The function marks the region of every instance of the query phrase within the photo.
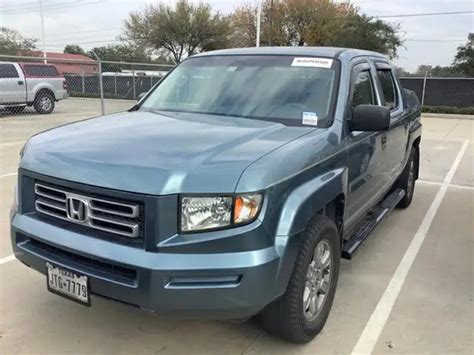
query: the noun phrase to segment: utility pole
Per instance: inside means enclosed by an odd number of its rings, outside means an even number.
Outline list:
[[[273,14],[274,2],[275,1],[271,0],[270,7],[270,16],[269,23],[270,21],[269,28],[269,46],[272,46],[273,44],[273,29],[272,31],[273,23]]]
[[[261,1],[258,1],[257,16],[257,22],[256,27],[257,25],[256,32],[256,47],[259,47],[260,45],[260,31],[261,13]]]
[[[44,24],[43,11],[42,0],[39,0],[40,15],[41,23],[41,32],[42,40],[43,54],[44,62],[46,65],[47,61],[46,49],[45,38],[45,31]]]

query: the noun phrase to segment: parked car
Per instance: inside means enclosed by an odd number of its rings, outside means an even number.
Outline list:
[[[38,113],[43,114],[49,114],[54,110],[55,102],[64,99],[68,98],[67,89],[67,84],[65,78],[59,73],[54,65],[38,63],[22,63],[0,62],[0,105],[5,106],[7,110],[17,113],[22,112],[26,106],[33,106]]]
[[[11,236],[15,256],[25,264],[46,275],[48,290],[89,306],[93,294],[154,311],[211,318],[241,318],[260,314],[265,330],[299,344],[309,341],[323,329],[335,295],[341,256],[349,260],[381,220],[396,206],[404,208],[411,204],[418,175],[421,132],[420,106],[414,93],[403,89],[391,63],[379,53],[348,49],[307,47],[221,50],[188,57],[129,111],[64,126],[31,137],[22,151],[15,202],[11,216]]]

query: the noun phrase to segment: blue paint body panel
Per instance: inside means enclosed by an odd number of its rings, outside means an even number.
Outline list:
[[[238,318],[256,314],[285,292],[305,228],[316,213],[333,213],[341,234],[341,242],[350,237],[368,211],[376,205],[391,188],[405,166],[412,146],[418,144],[421,135],[420,108],[407,91],[399,89],[399,108],[392,113],[390,130],[382,132],[351,132],[348,127],[350,98],[355,73],[361,68],[375,74],[378,65],[390,65],[384,56],[372,52],[334,48],[299,48],[236,49],[206,53],[198,56],[233,55],[268,55],[313,56],[333,58],[341,63],[333,121],[328,127],[294,126],[268,121],[190,113],[156,113],[137,110],[101,117],[59,127],[32,137],[25,146],[19,172],[19,207],[12,213],[11,236],[15,257],[44,274],[46,260],[89,276],[91,293],[154,311],[180,313],[210,318]],[[54,223],[35,212],[34,185],[38,182],[120,201],[136,201],[144,211],[140,243],[129,243],[65,224]],[[184,234],[178,229],[179,197],[184,194],[230,194],[262,191],[264,202],[258,218],[250,224],[223,230]],[[376,95],[380,96],[381,88],[378,82]]]

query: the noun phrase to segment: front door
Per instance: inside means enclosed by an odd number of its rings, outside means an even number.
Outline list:
[[[26,98],[26,93],[25,84],[23,79],[19,77],[17,70],[13,64],[5,63],[0,63],[0,103],[21,103],[25,102]]]
[[[349,186],[347,200],[347,219],[346,227],[350,229],[352,225],[356,224],[379,200],[383,195],[383,188],[386,184],[387,174],[385,161],[386,157],[387,141],[387,136],[386,132],[367,132],[353,131],[348,133],[347,138],[349,169]],[[362,63],[354,67],[351,80],[352,84],[350,94],[349,106],[347,112],[347,120],[352,116],[352,110],[357,106],[362,104],[375,105],[380,105],[380,99],[371,68],[368,63]]]

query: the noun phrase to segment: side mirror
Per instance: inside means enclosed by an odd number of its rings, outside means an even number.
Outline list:
[[[137,102],[141,100],[148,92],[141,92],[138,96],[137,98]]]
[[[351,131],[383,131],[388,129],[390,125],[390,112],[388,108],[383,106],[369,105],[359,105],[354,108],[351,119],[349,122],[349,127]]]

